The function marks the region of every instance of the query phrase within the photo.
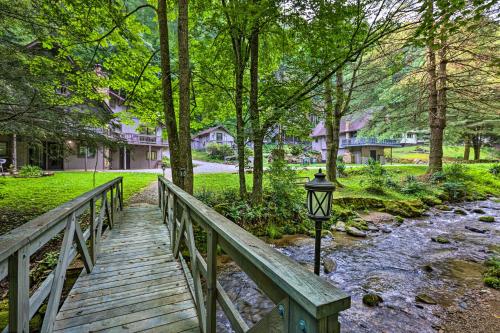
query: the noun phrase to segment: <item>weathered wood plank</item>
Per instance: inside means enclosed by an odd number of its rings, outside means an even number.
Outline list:
[[[25,246],[20,249],[9,257],[8,265],[9,271],[9,323],[11,332],[28,332],[29,328],[29,259],[28,248]]]

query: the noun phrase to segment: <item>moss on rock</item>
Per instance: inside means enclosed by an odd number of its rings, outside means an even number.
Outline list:
[[[487,222],[490,223],[495,222],[495,218],[492,216],[481,216],[480,218],[479,216],[479,221],[483,222]]]

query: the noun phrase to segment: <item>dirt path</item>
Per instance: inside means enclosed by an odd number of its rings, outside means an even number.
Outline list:
[[[132,204],[145,203],[157,205],[158,203],[158,184],[156,180],[153,182],[140,192],[139,192],[135,194],[129,199],[128,204]]]

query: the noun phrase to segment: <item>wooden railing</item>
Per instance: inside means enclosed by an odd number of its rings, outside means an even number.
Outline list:
[[[66,271],[71,263],[79,254],[87,272],[91,271],[95,262],[102,234],[106,227],[111,228],[119,217],[123,206],[123,186],[122,177],[118,177],[30,221],[8,233],[0,237],[0,281],[8,275],[9,289],[9,326],[5,328],[3,332],[28,332],[30,320],[35,314],[48,297],[48,302],[41,330],[48,333],[52,330],[59,306]],[[64,231],[57,266],[30,296],[30,257],[51,240]],[[88,228],[82,232],[80,217],[84,214],[89,217]]]
[[[192,295],[195,301],[202,331],[208,333],[216,332],[216,300],[236,332],[339,332],[338,313],[350,307],[350,296],[314,274],[293,260],[282,254],[202,203],[160,175],[158,184],[159,196],[159,205],[162,211],[163,217],[169,228],[174,255],[180,259],[186,273]],[[217,246],[229,256],[256,284],[276,305],[264,318],[250,328],[244,320],[217,279]],[[195,223],[206,235],[207,242],[206,261],[196,247],[194,233]],[[180,251],[182,242],[186,245],[189,252],[191,269],[190,273]],[[206,285],[206,292],[203,291],[202,285]]]

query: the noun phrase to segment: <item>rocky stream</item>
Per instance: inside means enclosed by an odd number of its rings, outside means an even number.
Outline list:
[[[322,239],[322,257],[332,271],[328,273],[322,272],[322,277],[351,295],[351,308],[341,313],[340,318],[342,332],[495,332],[500,328],[500,291],[486,287],[482,282],[483,262],[500,248],[500,203],[494,200],[468,202],[450,206],[449,212],[432,208],[423,217],[405,220],[399,223],[391,219],[370,221],[366,237],[353,237],[337,230]],[[248,277],[233,264],[226,264],[219,274],[218,278],[250,326],[261,318],[273,305]],[[314,239],[303,236],[291,236],[275,243],[276,249],[312,270],[314,247]],[[218,332],[230,332],[228,321],[219,310]],[[380,302],[372,307],[363,304],[363,295],[376,295]],[[493,216],[496,222],[483,222],[478,219],[482,216]]]

